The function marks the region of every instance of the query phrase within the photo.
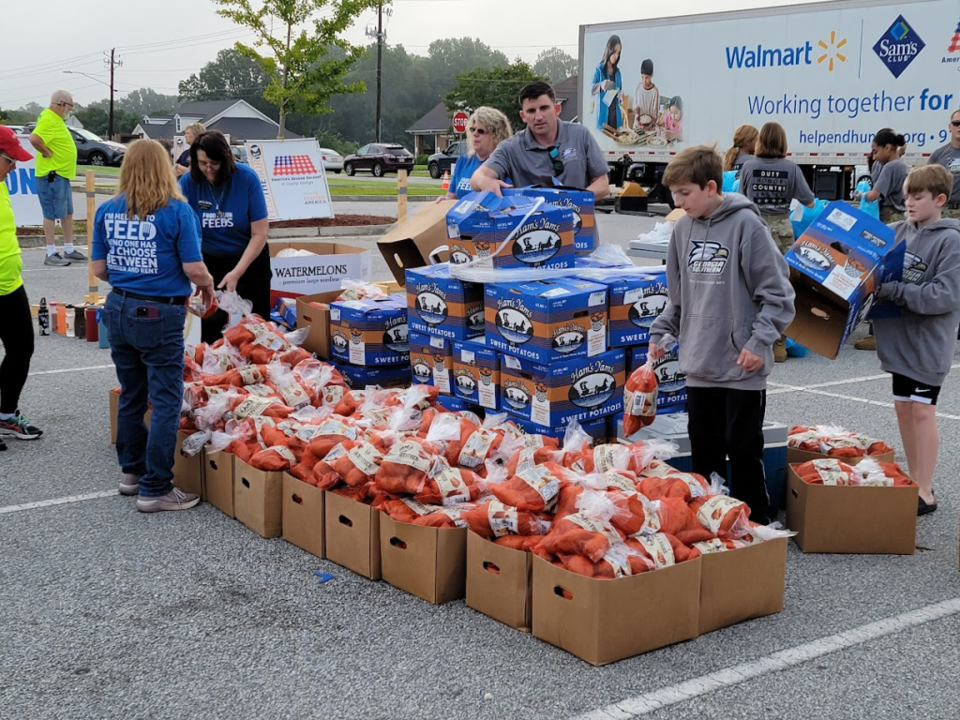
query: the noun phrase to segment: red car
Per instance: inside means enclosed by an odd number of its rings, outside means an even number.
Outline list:
[[[344,160],[343,166],[347,176],[352,176],[358,171],[370,171],[375,177],[381,177],[388,172],[396,172],[403,168],[409,173],[414,169],[415,157],[401,145],[388,143],[372,143],[362,147],[355,153],[347,156]]]

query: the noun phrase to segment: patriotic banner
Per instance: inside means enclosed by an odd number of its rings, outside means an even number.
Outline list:
[[[254,141],[245,143],[250,166],[258,175],[266,198],[270,221],[333,217],[333,210],[318,144],[315,138],[292,140],[272,140]]]

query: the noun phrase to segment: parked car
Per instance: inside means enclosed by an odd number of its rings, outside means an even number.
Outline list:
[[[78,163],[98,166],[115,165],[120,166],[127,147],[119,143],[104,140],[95,134],[83,128],[68,127],[77,147]]]
[[[388,143],[372,143],[362,147],[355,153],[344,158],[344,169],[347,175],[352,176],[358,171],[370,171],[375,177],[381,177],[387,172],[397,172],[401,169],[412,172],[415,162],[415,157],[401,145]]]
[[[344,166],[344,158],[340,154],[333,150],[328,148],[319,148],[323,165],[325,171],[332,171],[339,175],[342,171]]]
[[[448,171],[452,173],[453,166],[459,157],[467,152],[468,146],[466,141],[458,141],[450,145],[443,151],[430,155],[428,159],[428,170],[431,177],[437,179],[441,177],[443,173]]]
[[[6,127],[10,128],[14,133],[19,134],[24,134],[25,130],[24,126],[12,125],[6,125]]]

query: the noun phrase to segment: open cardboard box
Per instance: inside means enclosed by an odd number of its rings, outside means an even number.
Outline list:
[[[401,285],[405,282],[404,273],[406,269],[420,267],[436,262],[446,262],[448,254],[440,249],[446,247],[449,241],[446,224],[446,214],[456,204],[456,200],[445,200],[438,203],[430,203],[422,207],[415,213],[386,233],[377,244],[389,268],[397,282]]]
[[[779,613],[783,608],[784,603],[787,545],[787,538],[779,538],[740,549],[701,554],[699,634],[703,634],[747,620]]]
[[[789,464],[788,468],[787,505],[787,526],[798,534],[793,538],[803,552],[832,553],[913,554],[915,550],[917,512],[919,487],[861,487],[812,485],[802,481],[795,471],[796,464]]]
[[[697,637],[700,599],[701,558],[635,576],[610,580],[590,578],[560,568],[539,557],[533,557],[533,634],[538,638],[569,652],[594,665],[603,665]]]
[[[371,280],[371,253],[368,249],[335,242],[296,239],[292,240],[269,240],[268,249],[273,276],[271,282],[271,308],[279,297],[293,297],[339,290],[342,279]],[[299,257],[278,257],[278,253],[285,249],[306,250],[316,255]]]
[[[324,515],[325,548],[327,559],[369,579],[376,580],[381,579],[381,557],[380,526],[382,513],[368,505],[356,502],[332,492],[327,491],[324,495],[325,510]]]
[[[181,450],[184,440],[190,436],[178,430],[174,457],[173,476],[173,484],[185,493],[196,494],[205,500],[205,493],[203,480],[204,460],[204,452],[202,451],[191,457],[182,455]]]
[[[265,471],[251,466],[237,457],[234,463],[234,510],[236,519],[262,537],[267,538],[279,537],[282,533],[282,471]]]
[[[283,539],[321,559],[325,558],[324,541],[324,492],[319,488],[304,482],[284,471],[282,483],[282,506],[281,510]]]
[[[879,455],[858,457],[835,457],[825,454],[806,451],[794,448],[787,447],[787,464],[801,464],[812,460],[823,459],[837,459],[849,465],[856,465],[867,457],[870,457],[878,462],[891,463],[895,461],[895,452],[893,451]]]
[[[531,581],[533,557],[531,553],[501,546],[470,531],[467,538],[466,602],[467,606],[520,631],[530,632],[532,620],[532,590]]]
[[[204,452],[204,475],[206,499],[209,503],[231,518],[235,517],[234,502],[234,466],[235,456],[225,452],[208,453]]]
[[[434,604],[441,604],[462,598],[465,596],[467,528],[431,528],[399,522],[383,514],[380,520],[380,548],[382,579],[392,585]]]

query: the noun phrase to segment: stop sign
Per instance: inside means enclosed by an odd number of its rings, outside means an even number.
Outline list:
[[[465,133],[469,116],[465,111],[457,111],[452,118],[452,126],[455,132],[460,133]]]

